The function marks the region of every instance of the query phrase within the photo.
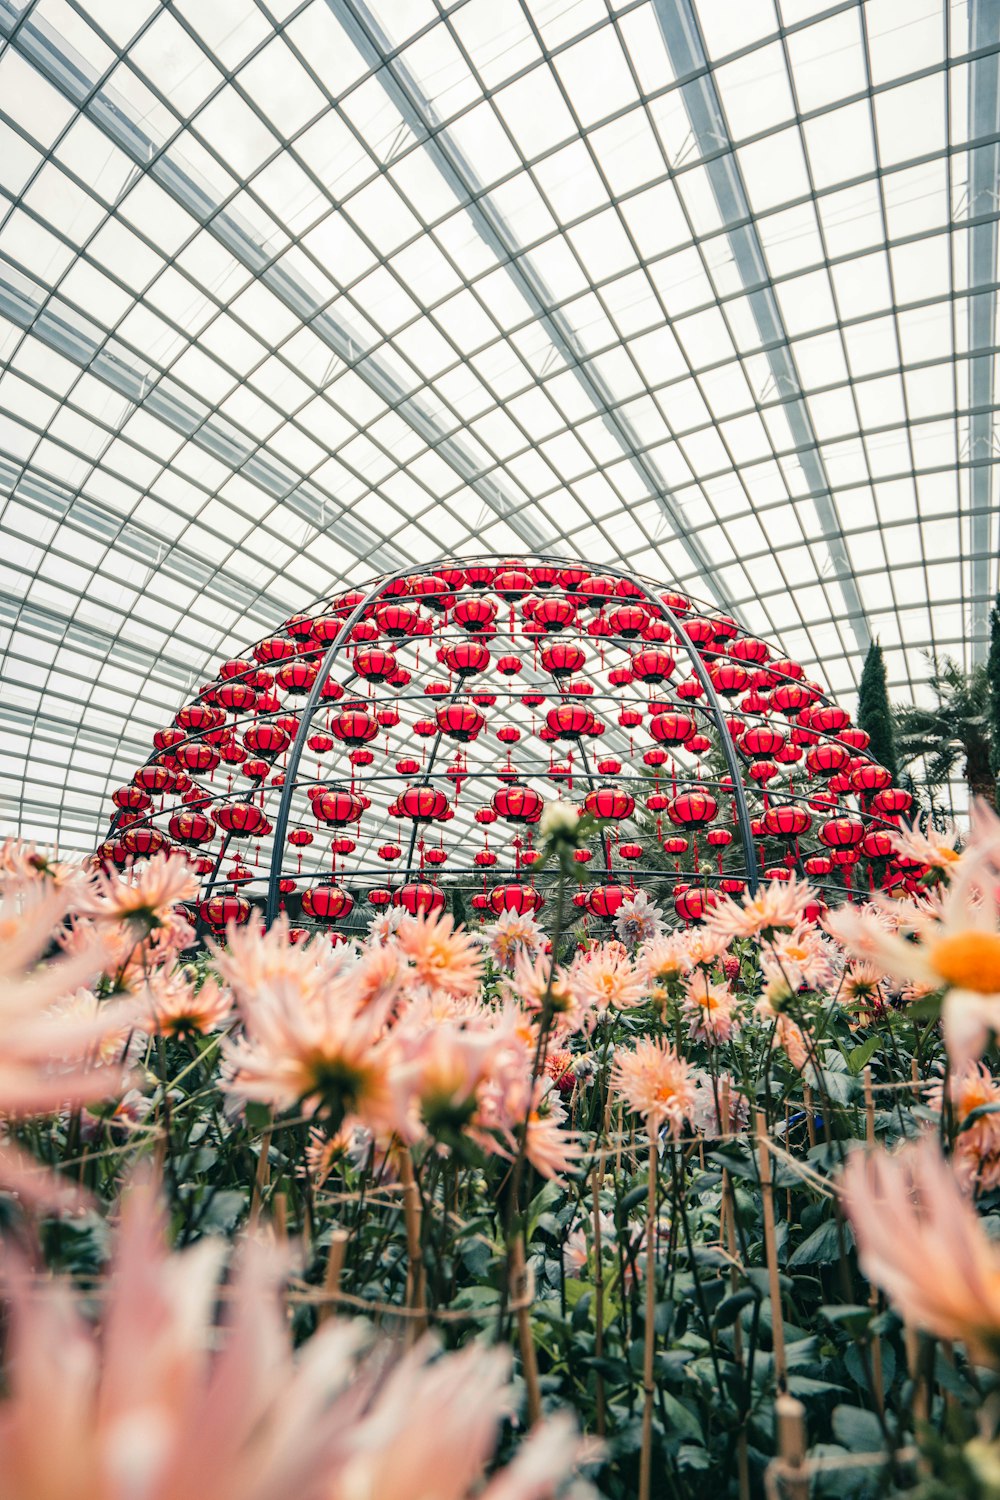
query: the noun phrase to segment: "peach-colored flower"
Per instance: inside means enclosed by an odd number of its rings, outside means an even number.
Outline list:
[[[159,853],[146,862],[131,865],[121,874],[98,873],[94,878],[93,894],[77,906],[80,914],[102,922],[125,923],[137,937],[145,936],[168,920],[172,907],[197,895],[198,881],[188,861],[175,854]]]
[[[847,904],[826,916],[826,927],[850,952],[900,981],[914,981],[945,991],[942,1008],[942,1030],[953,1069],[960,1072],[983,1053],[991,1031],[1000,1030],[1000,940],[994,846],[986,837],[977,845],[970,844],[942,895],[893,913],[897,931],[883,923],[884,902],[859,909]],[[988,826],[980,813],[979,827]]]
[[[424,1129],[448,1142],[473,1120],[477,1108],[479,1087],[493,1071],[496,1049],[504,1043],[487,1029],[444,1023],[415,1033],[407,1026],[398,1038],[402,1059],[393,1071],[393,1085],[400,1100],[400,1115],[410,1120],[406,1138],[414,1141]]]
[[[23,881],[10,876],[0,883],[0,1109],[13,1114],[36,1114],[115,1095],[124,1085],[123,1070],[95,1066],[94,1052],[106,1038],[127,1029],[132,1011],[128,1004],[108,1003],[101,1006],[89,991],[90,1004],[85,1015],[71,1013],[67,1008],[78,987],[101,974],[107,951],[101,938],[93,933],[72,954],[38,964],[66,913],[71,887],[58,887],[47,881]]]
[[[177,1036],[205,1035],[223,1028],[233,1017],[232,995],[209,975],[197,989],[194,975],[179,972],[164,978],[158,972],[151,976],[143,1001],[143,1028],[153,1034]]]
[[[793,874],[788,881],[774,880],[761,886],[755,894],[745,891],[739,903],[728,896],[723,897],[709,910],[704,924],[708,930],[728,940],[737,937],[771,936],[780,929],[796,929],[802,921],[805,908],[817,897],[813,887]]]
[[[435,912],[404,920],[397,931],[396,939],[403,953],[410,959],[416,979],[430,988],[441,989],[456,995],[468,995],[474,993],[482,976],[483,962],[480,948],[475,938],[462,928],[455,929],[453,917],[443,912]]]
[[[861,960],[856,960],[848,963],[844,970],[837,996],[840,1003],[850,1014],[849,1023],[852,1029],[870,1024],[882,1015],[886,1006],[886,996],[884,988],[884,976],[876,966]]]
[[[988,1192],[1000,1186],[1000,1084],[982,1063],[972,1065],[961,1074],[950,1078],[949,1095],[954,1124],[957,1128],[951,1161],[957,1177],[967,1191]],[[943,1106],[944,1087],[939,1084],[927,1093],[927,1105],[940,1111]],[[981,1109],[987,1111],[976,1119],[970,1120],[974,1112]]]
[[[957,828],[951,823],[943,831],[934,827],[928,816],[921,823],[918,819],[910,828],[894,829],[888,832],[896,853],[925,865],[950,873],[963,856],[957,848],[959,837]]]
[[[549,1179],[564,1175],[573,1169],[582,1154],[582,1148],[562,1127],[567,1113],[549,1079],[537,1079],[533,1095],[533,1106],[528,1115],[525,1145],[526,1158],[539,1174]]]
[[[637,953],[635,963],[637,975],[646,992],[651,994],[668,987],[688,970],[688,949],[682,934],[675,932],[656,937],[642,944]]]
[[[855,1153],[847,1163],[842,1182],[845,1205],[854,1229],[861,1267],[867,1277],[883,1289],[907,1322],[942,1339],[964,1341],[974,1359],[1000,1365],[1000,1250],[989,1240],[935,1139],[928,1135],[918,1142],[908,1144],[894,1152]]]
[[[505,991],[533,1012],[541,1012],[546,1005],[552,1008],[554,1029],[558,1032],[568,1034],[585,1029],[589,1031],[594,1027],[595,1017],[592,997],[578,987],[574,981],[574,969],[554,968],[550,956],[540,954],[531,960],[526,951],[520,951],[515,958],[513,980],[504,984]]]
[[[374,949],[358,957],[354,950],[332,949],[325,943],[289,944],[285,923],[278,923],[269,933],[228,931],[228,953],[213,944],[218,968],[232,988],[244,1022],[244,1035],[224,1041],[225,1089],[238,1100],[257,1100],[282,1111],[298,1104],[308,1113],[320,1113],[338,1126],[346,1114],[355,1114],[375,1131],[395,1128],[397,1122],[391,1085],[392,1044],[387,1025],[397,992],[398,975],[385,979],[383,950]],[[368,981],[371,968],[386,982],[375,991]]]
[[[754,1007],[755,1014],[761,1019],[775,1024],[775,1042],[786,1054],[793,1067],[801,1073],[808,1062],[808,1046],[806,1038],[800,1026],[784,1008],[791,997],[783,982],[779,985],[769,985]]]
[[[727,986],[712,983],[704,971],[698,970],[686,981],[680,1011],[688,1023],[688,1034],[693,1039],[716,1045],[728,1042],[739,1024],[735,1011],[735,998]]]
[[[529,913],[506,911],[492,924],[484,929],[483,936],[488,945],[495,963],[501,968],[512,969],[519,952],[524,951],[532,961],[540,952],[543,944],[544,936],[535,918]]]
[[[651,1135],[656,1134],[665,1126],[675,1139],[679,1137],[685,1121],[691,1118],[695,1103],[694,1087],[689,1066],[668,1042],[661,1040],[645,1040],[638,1042],[634,1050],[621,1050],[616,1053],[611,1078],[612,1088],[634,1112],[642,1116]]]
[[[763,972],[769,978],[779,975],[785,979],[790,989],[794,991],[805,985],[813,989],[822,989],[834,981],[835,971],[831,946],[814,925],[804,922],[792,930],[776,933],[762,945],[760,959]]]
[[[288,1268],[285,1254],[260,1242],[245,1246],[226,1289],[224,1321],[214,1322],[225,1243],[210,1239],[177,1255],[166,1251],[164,1224],[146,1183],[127,1192],[99,1329],[85,1313],[86,1301],[67,1284],[49,1277],[36,1279],[17,1261],[6,1266],[10,1302],[4,1396],[0,1401],[3,1500],[191,1500],[354,1500],[368,1496],[392,1496],[396,1500],[544,1500],[568,1479],[582,1452],[571,1422],[561,1417],[540,1424],[511,1464],[483,1483],[502,1421],[512,1407],[508,1354],[476,1345],[438,1359],[434,1341],[426,1340],[399,1360],[385,1344],[361,1360],[359,1324],[330,1322],[295,1355],[279,1288]]]
[[[629,1009],[641,1004],[645,996],[645,987],[636,969],[621,944],[606,943],[578,955],[570,970],[570,982],[584,1010],[599,1012]]]
[[[712,968],[726,952],[732,939],[721,931],[712,929],[701,923],[691,927],[680,936],[685,950],[686,969],[690,971],[698,967]]]

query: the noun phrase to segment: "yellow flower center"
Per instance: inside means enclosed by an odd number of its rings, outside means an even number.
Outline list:
[[[1000,934],[971,929],[943,938],[932,946],[929,956],[934,967],[948,986],[985,994],[1000,993]]]

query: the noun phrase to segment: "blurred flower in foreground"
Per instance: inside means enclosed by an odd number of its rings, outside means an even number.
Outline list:
[[[395,1362],[385,1344],[366,1358],[359,1358],[360,1324],[329,1324],[294,1355],[279,1288],[287,1269],[287,1256],[259,1242],[244,1245],[225,1295],[222,1328],[213,1322],[225,1245],[213,1240],[176,1255],[166,1249],[163,1220],[148,1182],[128,1189],[99,1331],[84,1316],[84,1301],[66,1282],[34,1278],[20,1262],[7,1266],[10,1317],[5,1398],[0,1401],[0,1488],[5,1500],[188,1500],[350,1500],[378,1496],[401,1500],[464,1500],[473,1493],[487,1500],[544,1500],[563,1486],[583,1452],[569,1417],[558,1416],[537,1427],[511,1464],[482,1485],[502,1421],[511,1408],[508,1354],[474,1345],[440,1359],[429,1340]]]
[[[482,934],[488,945],[494,961],[501,968],[511,969],[521,951],[532,961],[539,955],[543,944],[543,934],[534,917],[529,913],[506,911],[496,921],[484,929]]]
[[[58,884],[43,875],[4,874],[0,884],[0,1111],[9,1116],[39,1115],[117,1095],[126,1087],[126,1071],[103,1054],[104,1044],[112,1038],[114,1054],[134,1017],[134,1008],[126,1003],[99,1003],[90,990],[83,990],[87,1004],[76,1005],[76,991],[100,976],[109,952],[101,936],[81,929],[71,953],[39,962],[55,943],[77,888],[75,880]],[[0,1133],[0,1185],[33,1200],[55,1202],[65,1196],[54,1178]]]
[[[842,1181],[845,1206],[854,1230],[862,1271],[885,1292],[907,1323],[943,1339],[964,1341],[973,1359],[1000,1366],[1000,1248],[991,1243],[934,1138],[929,1135],[892,1153],[880,1149],[867,1155],[859,1151],[848,1162]]]
[[[1000,925],[998,921],[998,861],[1000,857],[1000,820],[980,803],[972,811],[973,834],[948,886],[932,899],[908,909],[904,918],[895,912],[898,929],[885,922],[880,906],[857,907],[847,904],[826,916],[825,926],[849,951],[900,981],[911,981],[945,991],[941,1017],[944,1038],[953,1070],[960,1073],[983,1053],[991,1032],[1000,1031]]]

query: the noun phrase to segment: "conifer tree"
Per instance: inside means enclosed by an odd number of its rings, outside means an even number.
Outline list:
[[[868,650],[859,687],[858,726],[870,735],[869,752],[891,772],[894,781],[898,781],[899,771],[896,752],[892,713],[889,701],[883,652],[878,642],[873,640]]]

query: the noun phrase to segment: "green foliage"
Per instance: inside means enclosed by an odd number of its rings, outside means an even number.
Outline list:
[[[998,594],[994,606],[990,612],[990,640],[986,671],[988,686],[988,695],[989,729],[991,744],[991,766],[995,776],[1000,776],[1000,594]]]
[[[967,674],[955,660],[928,655],[930,687],[936,701],[929,709],[912,705],[895,708],[895,738],[900,766],[907,766],[918,760],[924,761],[926,782],[932,787],[942,786],[957,772],[964,776],[971,794],[996,804],[996,779],[991,762],[991,696],[987,662],[980,664]]]
[[[892,712],[888,694],[884,656],[880,644],[875,640],[870,645],[865,661],[859,688],[857,721],[860,728],[870,735],[870,753],[892,773],[894,781],[898,780],[899,770],[897,762]]]

